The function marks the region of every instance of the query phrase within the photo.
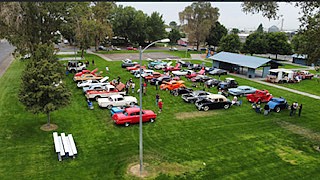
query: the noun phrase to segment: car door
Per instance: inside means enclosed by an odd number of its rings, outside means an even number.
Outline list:
[[[219,103],[220,105],[219,100],[218,98],[215,98],[211,100],[212,103],[210,105],[210,109],[215,109],[219,108]]]
[[[216,106],[217,110],[219,108],[223,108],[223,106],[227,103],[223,100],[225,99],[220,98],[219,97],[218,102]]]
[[[124,98],[122,97],[118,97],[120,98],[117,98],[116,102],[116,106],[121,106],[125,105],[124,102]]]

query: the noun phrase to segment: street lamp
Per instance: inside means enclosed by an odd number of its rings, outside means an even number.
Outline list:
[[[140,108],[139,131],[139,145],[140,169],[140,175],[142,175],[143,167],[143,147],[142,130],[142,93],[143,89],[142,78],[141,74],[142,76],[142,53],[148,48],[154,44],[160,42],[164,43],[169,42],[170,42],[170,39],[161,39],[163,40],[158,40],[153,42],[147,46],[142,50],[140,45],[139,48],[140,56],[139,54],[140,66],[139,70],[140,74],[140,89],[139,93],[140,101]]]

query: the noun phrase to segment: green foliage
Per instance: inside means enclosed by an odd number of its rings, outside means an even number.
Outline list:
[[[299,34],[294,35],[291,41],[292,47],[294,52],[298,54],[300,53],[298,52],[302,52],[305,46],[306,48],[307,44],[307,40],[305,36],[301,33],[297,33]]]
[[[204,43],[206,39],[210,32],[210,30],[214,23],[218,20],[219,14],[219,9],[214,7],[211,7],[211,3],[209,2],[195,2],[191,4],[192,5],[186,7],[183,11],[179,13],[179,18],[181,22],[184,32],[188,34],[188,41],[195,44],[197,48],[198,51],[200,44],[200,43]]]
[[[268,18],[269,19],[274,19],[278,18],[277,13],[278,9],[279,11],[279,6],[277,2],[246,2],[242,3],[242,11],[244,11],[246,13],[251,13],[253,14],[261,12],[263,16]]]
[[[268,48],[267,37],[266,33],[256,32],[251,34],[246,38],[246,42],[244,43],[244,47],[243,47],[246,53],[247,52],[251,54],[251,55],[255,53],[256,54],[262,54],[266,53]]]
[[[182,37],[179,31],[180,30],[174,29],[172,29],[169,34],[168,37],[170,39],[170,43],[169,43],[171,46],[177,43],[178,40]]]
[[[177,23],[175,21],[171,21],[169,24],[169,26],[173,29],[177,29],[178,27]]]
[[[215,46],[219,46],[219,43],[222,37],[226,35],[227,35],[228,31],[226,27],[221,24],[217,21],[211,28],[210,32],[206,40],[207,44],[207,45],[211,46],[209,45]]]
[[[267,41],[268,47],[267,52],[273,54],[292,54],[292,49],[290,44],[288,43],[288,39],[285,33],[281,32],[270,32],[272,33],[267,33]]]
[[[257,32],[259,33],[263,33],[264,32],[262,22],[258,27],[256,31]]]
[[[165,25],[161,15],[157,12],[153,12],[150,17],[147,18],[147,28],[148,40],[151,42],[164,38],[166,33],[165,29]]]
[[[54,53],[53,47],[48,45],[39,45],[27,65],[22,75],[21,80],[22,80],[19,95],[19,101],[25,105],[26,110],[36,114],[41,113],[49,114],[49,113],[67,105],[70,100],[70,94],[62,81],[64,73],[63,72],[62,65],[58,62],[56,57]]]
[[[236,34],[230,34],[221,38],[219,45],[220,43],[220,45],[218,49],[218,53],[220,51],[223,51],[237,53],[240,51],[241,47],[241,43],[238,35]]]
[[[237,28],[232,28],[231,33],[234,34],[239,34],[240,32],[241,31]]]

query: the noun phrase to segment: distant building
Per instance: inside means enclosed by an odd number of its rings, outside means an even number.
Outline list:
[[[278,27],[274,25],[272,26],[269,28],[268,27],[268,32],[279,32],[280,31]]]
[[[238,35],[241,43],[245,43],[246,39],[250,34],[246,33],[239,33]]]

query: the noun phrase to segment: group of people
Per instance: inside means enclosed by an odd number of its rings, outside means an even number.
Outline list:
[[[126,94],[130,93],[129,92],[130,86],[131,88],[132,93],[134,93],[135,89],[135,84],[132,79],[131,77],[126,83],[125,88]],[[120,76],[118,76],[117,82],[120,83]]]
[[[296,114],[297,108],[298,110],[298,115],[300,118],[302,109],[302,105],[301,103],[299,107],[299,104],[296,102],[294,102],[290,107],[290,114],[289,115],[291,116]]]

